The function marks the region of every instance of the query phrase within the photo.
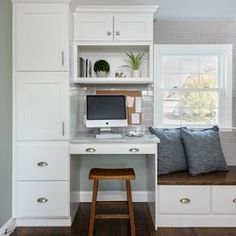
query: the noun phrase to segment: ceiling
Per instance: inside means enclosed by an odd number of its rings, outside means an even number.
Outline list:
[[[236,19],[236,0],[77,0],[77,4],[102,5],[159,5],[160,7],[158,14],[158,18],[171,19],[204,19],[208,18],[215,19]]]

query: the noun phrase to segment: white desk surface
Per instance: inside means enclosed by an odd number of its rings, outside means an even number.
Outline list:
[[[102,143],[100,144],[107,143],[121,143],[119,144],[125,143],[130,144],[128,143],[146,144],[159,143],[160,141],[156,136],[149,133],[141,137],[128,137],[124,135],[122,135],[122,139],[96,139],[95,135],[90,133],[78,133],[75,137],[70,140],[70,143],[73,144],[79,144],[90,143],[97,144]]]

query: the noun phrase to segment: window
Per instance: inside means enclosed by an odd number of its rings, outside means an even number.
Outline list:
[[[220,127],[229,128],[232,126],[232,45],[155,45],[155,93],[156,105],[155,109],[156,127],[189,126],[201,127],[213,125],[219,125]]]

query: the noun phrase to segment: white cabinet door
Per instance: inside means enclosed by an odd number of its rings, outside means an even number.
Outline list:
[[[117,41],[152,41],[153,39],[153,18],[152,14],[134,14],[136,13],[128,14],[123,13],[121,14],[116,14],[114,17],[114,39]]]
[[[78,41],[109,41],[113,40],[113,18],[112,14],[92,13],[80,13],[75,16],[75,40]]]
[[[54,181],[68,181],[70,177],[69,176],[69,165],[70,161],[69,154],[69,145],[68,141],[63,141],[37,142],[21,142],[16,143],[16,153],[17,157],[16,160],[17,180],[24,181],[46,181],[50,180]]]
[[[17,196],[16,211],[18,217],[58,217],[56,218],[65,217],[69,217],[69,210],[70,202],[69,195],[70,197],[69,190],[69,181],[57,181],[51,182],[47,181],[39,182],[41,181],[33,182],[34,181],[29,182],[25,181],[21,182],[19,181],[16,186],[17,190]]]
[[[68,87],[66,79],[58,78],[59,79],[35,78],[16,78],[16,101],[17,139],[20,140],[61,140],[68,139],[68,102],[67,89]]]
[[[15,13],[15,45],[16,71],[68,71],[68,29],[69,21],[68,10],[66,6],[62,4],[20,4],[20,5],[15,6],[16,15]]]

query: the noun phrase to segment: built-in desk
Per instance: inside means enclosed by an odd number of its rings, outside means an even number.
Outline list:
[[[147,190],[147,195],[148,203],[151,215],[156,229],[157,229],[157,205],[156,201],[157,197],[157,144],[161,141],[155,136],[148,134],[142,137],[127,137],[124,135],[122,139],[118,139],[106,140],[96,139],[94,135],[81,133],[79,134],[70,141],[70,154],[84,154],[82,155],[90,154],[128,154],[132,155],[145,154],[148,169],[147,174],[148,183]]]

